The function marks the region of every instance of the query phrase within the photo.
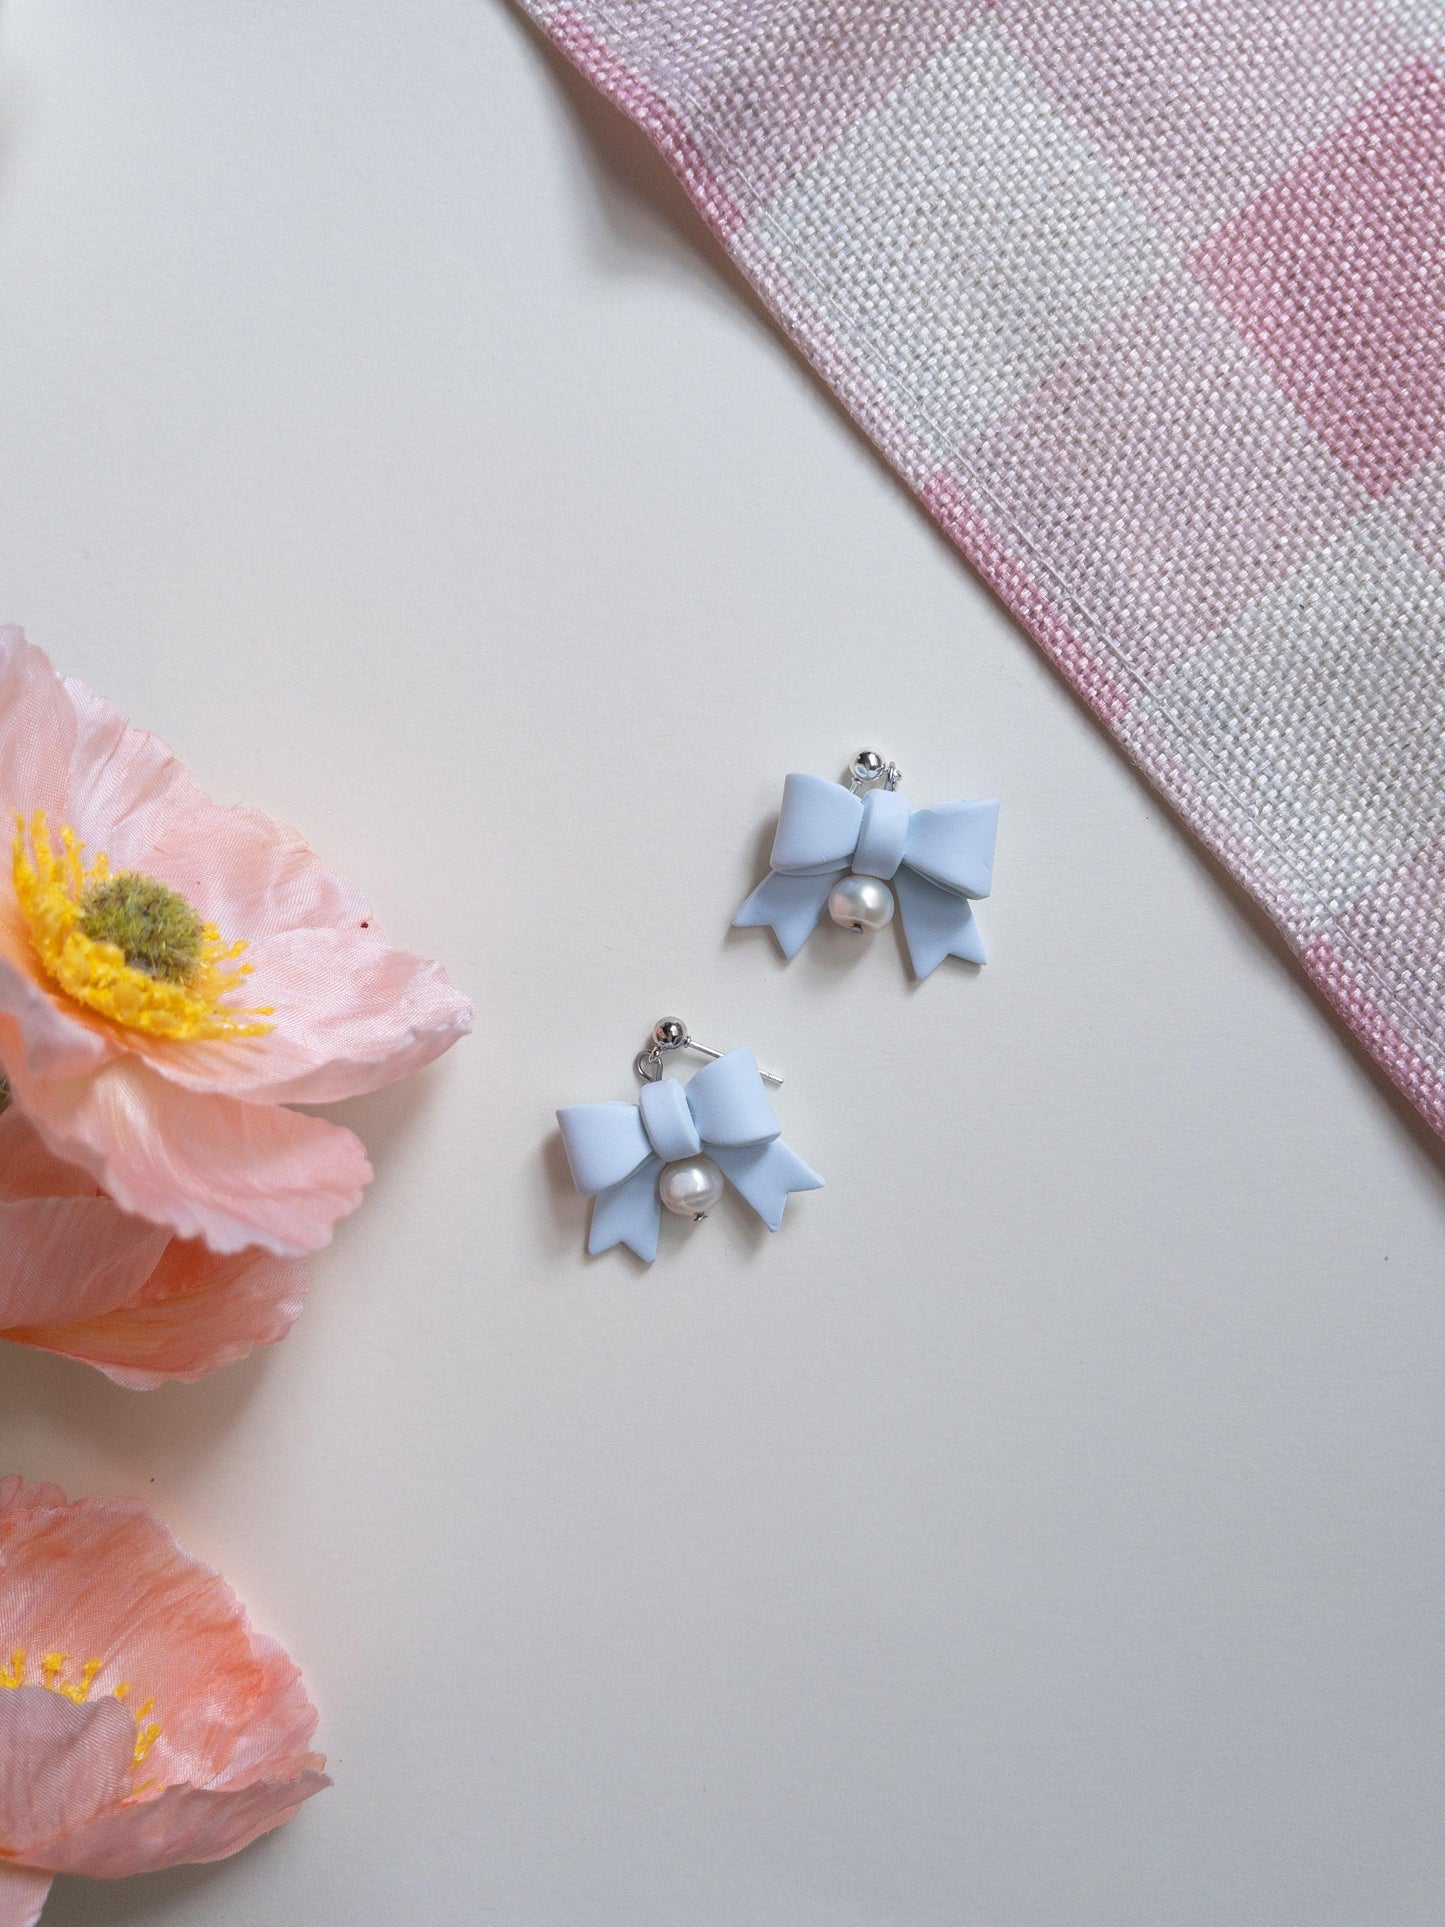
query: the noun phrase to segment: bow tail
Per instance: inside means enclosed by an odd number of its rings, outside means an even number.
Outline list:
[[[773,1232],[780,1227],[788,1194],[823,1188],[824,1181],[778,1137],[766,1143],[737,1147],[723,1147],[708,1143],[704,1147],[730,1181]]]
[[[953,891],[943,889],[905,866],[892,878],[915,976],[922,981],[946,958],[952,956],[981,965],[987,961],[984,946],[969,900]]]
[[[652,1263],[657,1256],[661,1208],[656,1185],[662,1161],[653,1155],[626,1178],[594,1196],[588,1250],[594,1256],[619,1244],[628,1245],[644,1262]]]
[[[841,870],[832,870],[823,874],[791,875],[773,871],[750,895],[733,919],[733,927],[772,927],[785,955],[790,959],[796,955],[816,926],[828,897]]]

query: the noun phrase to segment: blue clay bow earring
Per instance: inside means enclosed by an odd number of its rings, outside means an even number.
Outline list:
[[[771,926],[790,960],[808,939],[826,906],[834,922],[856,932],[882,930],[899,910],[915,975],[923,980],[949,955],[982,965],[987,959],[969,901],[990,895],[999,806],[996,800],[961,800],[915,811],[898,791],[901,771],[867,749],[853,762],[849,787],[804,773],[787,776],[768,877],[746,900],[732,922],[738,927]]]
[[[693,1042],[681,1020],[667,1017],[654,1028],[650,1045],[634,1062],[643,1086],[638,1104],[614,1102],[566,1106],[556,1113],[577,1190],[594,1200],[588,1249],[593,1255],[624,1243],[648,1263],[656,1258],[662,1208],[700,1222],[723,1195],[725,1175],[772,1231],[778,1230],[789,1193],[823,1188],[823,1181],[783,1141],[764,1084],[782,1080],[760,1070],[750,1048],[720,1054]],[[685,1084],[663,1073],[664,1054],[689,1049],[714,1060]]]

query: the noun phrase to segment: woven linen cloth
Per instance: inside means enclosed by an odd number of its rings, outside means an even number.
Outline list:
[[[1437,1129],[1445,1124],[1445,0],[523,0],[556,45],[652,136],[741,270],[920,500],[1179,813],[1266,909],[1323,995]]]

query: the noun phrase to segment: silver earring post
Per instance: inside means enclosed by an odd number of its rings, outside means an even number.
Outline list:
[[[654,1026],[649,1045],[635,1058],[635,1070],[641,1080],[648,1083],[658,1081],[663,1075],[663,1053],[681,1050],[689,1050],[710,1060],[716,1061],[725,1054],[693,1040],[683,1020],[666,1016]],[[759,1074],[766,1082],[778,1088],[784,1079],[759,1066]]]
[[[850,792],[855,795],[865,788],[880,783],[889,792],[897,789],[902,780],[902,773],[896,762],[886,761],[876,750],[864,749],[855,758],[850,767]]]

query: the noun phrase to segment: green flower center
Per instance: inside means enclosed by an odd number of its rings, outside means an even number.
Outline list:
[[[81,933],[91,941],[110,943],[120,950],[129,966],[161,982],[188,985],[196,980],[204,962],[205,927],[202,918],[183,896],[144,874],[124,872],[91,884],[79,899]]]

